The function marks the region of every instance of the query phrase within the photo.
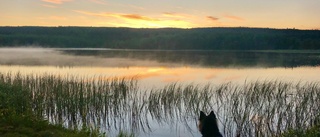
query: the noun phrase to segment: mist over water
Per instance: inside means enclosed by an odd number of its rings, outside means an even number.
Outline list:
[[[320,51],[292,51],[288,50],[280,51],[238,51],[218,50],[214,51],[196,50],[183,50],[179,51],[167,50],[127,50],[95,48],[81,48],[77,49],[73,48],[0,48],[0,64],[4,65],[47,66],[82,66],[105,67],[184,67],[229,68],[292,68],[304,66],[317,67],[320,63]]]
[[[135,77],[138,81],[138,87],[143,90],[155,88],[160,89],[169,84],[176,83],[183,85],[193,84],[203,86],[207,84],[217,85],[231,82],[237,85],[242,85],[246,83],[258,81],[275,81],[300,83],[311,82],[319,82],[320,71],[319,67],[320,53],[315,52],[299,53],[288,51],[283,53],[271,52],[211,51],[133,51],[121,50],[99,49],[84,49],[80,50],[70,49],[23,48],[0,48],[0,73],[19,73],[23,75],[44,75],[48,74],[60,76],[93,79],[97,77],[107,79],[111,77],[130,78]],[[155,136],[159,137],[170,136],[201,136],[196,128],[196,122],[197,117],[189,117],[189,129],[181,121],[174,124],[151,122],[152,128],[150,133],[140,133],[141,136]]]
[[[137,77],[142,85],[148,87],[159,87],[173,82],[186,83],[205,84],[209,83],[218,84],[230,82],[242,83],[246,81],[267,80],[302,81],[318,81],[319,71],[320,53],[303,51],[304,52],[287,51],[279,52],[261,51],[257,52],[227,51],[151,51],[129,50],[97,49],[64,49],[34,48],[0,48],[0,68],[2,72],[11,71],[19,71],[22,73],[52,73],[84,77],[88,76],[119,77]]]
[[[0,59],[1,57],[0,64],[3,65],[12,65],[35,66],[56,66],[65,67],[63,66],[70,67],[81,66],[104,67],[131,67],[135,66],[139,67],[144,66],[177,66],[176,64],[168,63],[160,63],[156,61],[146,60],[141,60],[129,58],[114,57],[110,58],[104,58],[97,56],[92,55],[82,56],[76,56],[68,54],[65,54],[61,51],[55,49],[43,48],[0,48]]]

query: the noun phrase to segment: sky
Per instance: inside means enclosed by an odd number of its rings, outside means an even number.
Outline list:
[[[272,28],[285,28],[308,29],[320,29],[320,0],[0,0],[0,26],[80,26],[115,27],[148,28],[163,28],[167,27],[180,28],[219,27],[249,27]]]

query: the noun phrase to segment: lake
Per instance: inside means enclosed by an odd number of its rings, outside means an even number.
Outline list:
[[[5,74],[11,73],[14,74],[18,73],[22,75],[35,75],[40,76],[51,75],[63,77],[72,77],[78,79],[108,79],[114,77],[126,79],[133,78],[137,80],[137,84],[139,95],[149,95],[159,90],[162,94],[163,88],[175,84],[179,85],[173,89],[185,88],[191,85],[198,86],[201,90],[208,85],[215,87],[224,87],[220,85],[231,84],[230,88],[223,90],[236,90],[235,87],[257,82],[263,82],[278,81],[273,84],[289,83],[289,89],[303,85],[305,83],[316,83],[320,82],[320,51],[176,51],[164,50],[160,51],[146,50],[95,49],[88,48],[78,49],[57,48],[53,49],[45,48],[0,48],[0,73]],[[120,127],[127,131],[134,132],[139,136],[167,137],[168,136],[181,136],[185,137],[190,136],[201,136],[197,129],[197,113],[192,110],[188,110],[187,105],[183,104],[179,109],[175,108],[166,109],[161,107],[157,110],[148,112],[148,110],[141,111],[141,115],[138,119],[139,126],[135,126],[128,124],[125,120],[132,120],[132,117],[125,115],[126,118],[120,117],[115,117],[115,119],[124,119]],[[236,127],[227,128],[227,123],[219,127],[225,131],[220,130],[227,136],[231,136],[236,134]],[[194,110],[203,109],[209,112],[211,108],[216,111],[221,109],[221,104],[215,102],[209,108],[202,105],[203,108],[197,108]],[[218,115],[219,119],[227,119],[228,111],[222,111]],[[101,127],[101,130],[113,134],[119,127],[110,129]],[[159,115],[160,119],[155,118],[156,111]],[[186,114],[179,114],[183,112],[190,112],[190,115]],[[162,109],[169,112],[157,112]],[[174,115],[169,118],[167,114],[172,114]],[[135,103],[127,106],[134,107]],[[226,120],[221,120],[220,125]],[[223,102],[228,100],[226,96]],[[52,117],[47,115],[48,120]],[[91,121],[92,125],[97,122]],[[292,98],[288,96],[288,101]],[[68,121],[64,123],[68,126]],[[162,119],[169,119],[171,120],[160,120]],[[139,101],[147,99],[143,98]],[[278,113],[275,117],[279,117]],[[209,97],[213,99],[216,97]],[[141,120],[142,117],[146,119]]]

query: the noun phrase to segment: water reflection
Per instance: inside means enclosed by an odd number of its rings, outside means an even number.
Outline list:
[[[158,51],[136,50],[123,50],[101,49],[54,49],[32,48],[0,48],[0,64],[5,65],[35,65],[58,66],[92,66],[115,67],[135,67],[139,66],[152,67],[166,66],[167,67],[181,67],[185,66],[198,67],[215,67],[244,68],[253,67],[266,68],[279,67],[290,68],[304,66],[318,66],[320,63],[320,51]]]
[[[129,94],[128,101],[121,98],[108,98],[102,103],[97,103],[95,99],[88,100],[87,108],[75,108],[81,110],[88,110],[88,114],[75,113],[78,115],[71,116],[69,108],[63,111],[69,125],[77,125],[78,119],[97,126],[119,126],[133,130],[142,130],[151,128],[150,136],[200,136],[195,125],[199,110],[218,110],[225,136],[234,136],[236,128],[243,128],[239,124],[243,119],[231,119],[229,117],[246,116],[246,126],[255,127],[248,119],[255,114],[261,115],[273,112],[272,119],[276,119],[281,115],[294,115],[295,111],[282,111],[295,106],[296,102],[286,102],[289,104],[283,104],[283,99],[288,101],[303,100],[300,95],[292,96],[288,94],[270,94],[270,96],[258,96],[245,92],[262,86],[270,88],[271,92],[278,91],[277,85],[288,85],[284,82],[294,83],[319,82],[320,71],[319,66],[319,53],[315,52],[296,53],[292,52],[280,53],[274,52],[202,51],[128,51],[106,50],[79,50],[25,49],[0,49],[0,73],[19,73],[23,75],[45,76],[49,74],[61,78],[74,78],[89,83],[95,80],[108,80],[112,77],[125,78],[130,78],[134,77],[138,79],[139,94]],[[53,122],[61,120],[61,116],[55,109],[55,105],[51,102],[51,110],[44,112]],[[297,86],[293,83],[283,89],[290,91],[297,88],[302,91],[309,90],[303,85]],[[307,111],[303,110],[301,115],[314,117],[318,110]],[[204,86],[207,84],[214,85],[226,84],[230,82],[234,84],[222,86],[210,89]],[[251,81],[265,81],[278,81],[270,84],[258,83],[250,85]],[[248,104],[248,116],[241,108],[243,104]],[[256,133],[242,129],[244,133],[254,136]],[[274,131],[281,132],[280,128],[266,132],[269,136]],[[237,85],[242,85],[245,83],[253,88],[248,89]],[[110,104],[109,100],[118,101],[119,105]],[[118,110],[114,109],[120,109],[123,114],[117,117]],[[286,126],[286,121],[284,120],[279,126]],[[68,107],[73,108],[73,103],[69,101]],[[106,109],[101,108],[101,106],[113,111],[105,113]],[[69,98],[76,97],[67,92]],[[305,104],[307,108],[315,104]],[[272,107],[280,110],[275,113]],[[142,133],[141,136],[148,136],[148,133]],[[288,117],[289,120],[294,121],[294,117]],[[63,87],[74,88],[67,84]],[[273,105],[274,102],[280,102],[277,106]],[[171,85],[178,81],[178,86]],[[95,89],[96,94],[101,91]],[[113,93],[106,96],[117,95]],[[47,88],[48,91],[55,88]],[[311,101],[317,101],[318,97]],[[265,99],[267,103],[260,101]],[[231,104],[237,102],[241,104]],[[256,108],[264,108],[259,110]],[[301,123],[307,125],[309,123]]]
[[[206,67],[287,67],[289,68],[303,66],[318,66],[320,63],[320,51],[163,51],[141,50],[59,50],[66,54],[86,56],[97,56],[107,58],[126,58],[144,60],[148,60],[157,61],[163,63],[173,63],[187,65],[196,65]]]
[[[196,129],[196,122],[200,110],[208,111],[215,110],[218,118],[221,131],[225,136],[234,136],[238,135],[253,136],[277,136],[289,129],[298,129],[310,127],[319,116],[319,104],[320,97],[319,92],[320,88],[318,83],[296,83],[277,81],[267,81],[250,82],[243,84],[233,84],[227,83],[216,86],[208,85],[196,85],[192,84],[183,86],[173,83],[159,89],[140,90],[136,85],[135,80],[125,79],[111,79],[107,80],[98,77],[88,81],[84,79],[70,76],[66,77],[62,77],[53,75],[37,75],[33,74],[29,75],[12,74],[4,75],[0,72],[0,83],[4,82],[9,83],[26,88],[27,96],[30,96],[30,101],[32,111],[39,117],[44,117],[52,123],[62,124],[71,128],[78,128],[84,126],[96,129],[97,128],[108,133],[120,130],[130,131],[135,133],[142,137],[151,136],[155,137],[174,136],[179,136],[190,137],[195,135],[200,136]]]
[[[56,66],[63,67],[86,66],[110,67],[123,67],[146,66],[150,67],[155,66],[176,66],[179,64],[165,63],[160,63],[156,61],[146,60],[140,60],[132,58],[122,58],[118,57],[110,58],[104,58],[97,56],[87,55],[89,56],[76,56],[68,54],[64,54],[60,51],[52,49],[34,48],[0,48],[0,65],[13,65],[36,66]]]
[[[317,82],[319,81],[320,71],[319,67],[300,67],[292,69],[290,68],[248,68],[244,69],[230,68],[209,68],[187,67],[132,67],[126,68],[104,67],[65,67],[43,66],[18,66],[0,65],[0,73],[7,73],[9,72],[13,73],[18,72],[25,75],[32,74],[42,75],[45,74],[50,74],[60,76],[69,76],[81,78],[93,78],[98,76],[107,79],[111,77],[128,78],[136,77],[139,81],[140,87],[146,88],[150,88],[154,87],[159,88],[171,83],[178,82],[182,84],[208,84],[206,83],[215,84],[220,84],[230,82],[242,84],[246,81],[267,80],[277,80],[287,82],[297,82],[310,81]]]

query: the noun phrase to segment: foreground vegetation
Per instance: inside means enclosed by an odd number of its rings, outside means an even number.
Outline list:
[[[184,50],[265,50],[283,50],[320,49],[320,30],[306,30],[284,29],[254,28],[206,28],[184,29],[175,29],[171,28],[163,29],[144,29],[122,28],[87,27],[0,27],[0,46],[15,46],[38,45],[48,47],[56,47],[63,48],[67,47],[80,48],[105,48],[128,49],[141,49]]]
[[[87,127],[83,127],[80,129],[66,129],[63,125],[59,124],[54,125],[50,123],[42,117],[36,116],[32,110],[32,103],[30,92],[23,87],[19,86],[19,85],[7,83],[2,83],[5,81],[1,81],[0,84],[0,136],[3,137],[90,137],[106,137],[106,134],[94,129],[88,129]],[[134,135],[125,133],[120,131],[117,137],[134,137]]]
[[[70,130],[65,128],[60,125],[52,125],[50,124],[46,121],[39,118],[35,118],[35,117],[31,115],[19,114],[15,114],[6,112],[2,112],[1,111],[2,115],[0,119],[0,136],[5,137],[62,137],[66,136],[71,137],[86,137],[91,136],[93,137],[100,136],[100,133],[97,132],[97,134],[93,134],[89,131],[82,130],[80,131],[74,130]],[[5,110],[0,110],[3,111],[7,111]],[[5,113],[7,114],[2,114]]]
[[[78,134],[76,130],[85,128],[91,131],[116,131],[137,132],[141,131],[148,132],[152,130],[151,122],[155,123],[171,125],[184,124],[186,128],[191,130],[195,127],[198,116],[200,110],[208,111],[214,110],[219,120],[220,130],[225,136],[234,136],[238,135],[245,136],[319,136],[320,98],[320,85],[317,83],[286,83],[278,81],[263,81],[251,82],[240,85],[229,83],[216,86],[210,85],[203,86],[193,85],[180,85],[175,83],[159,89],[151,89],[146,91],[138,90],[136,79],[118,78],[111,78],[97,77],[88,79],[69,76],[59,76],[46,74],[42,75],[31,75],[13,74],[10,73],[6,74],[0,74],[1,98],[0,114],[4,115],[12,111],[18,114],[24,114],[29,111],[32,117],[47,119],[51,123],[57,125],[62,125],[75,131],[69,131]],[[1,131],[5,130],[13,129],[19,133],[24,131],[17,131],[25,128],[11,128],[11,126],[2,126]],[[49,134],[53,132],[44,130],[43,134]],[[32,123],[29,120],[24,123]]]
[[[30,100],[28,92],[22,88],[17,86],[3,83],[0,83],[0,136],[9,137],[18,137],[16,136],[23,137],[63,137],[61,136],[75,137],[100,136],[99,132],[91,132],[84,129],[80,131],[76,130],[69,130],[65,128],[61,125],[55,125],[49,124],[47,120],[42,120],[43,118],[35,116],[31,111]]]

